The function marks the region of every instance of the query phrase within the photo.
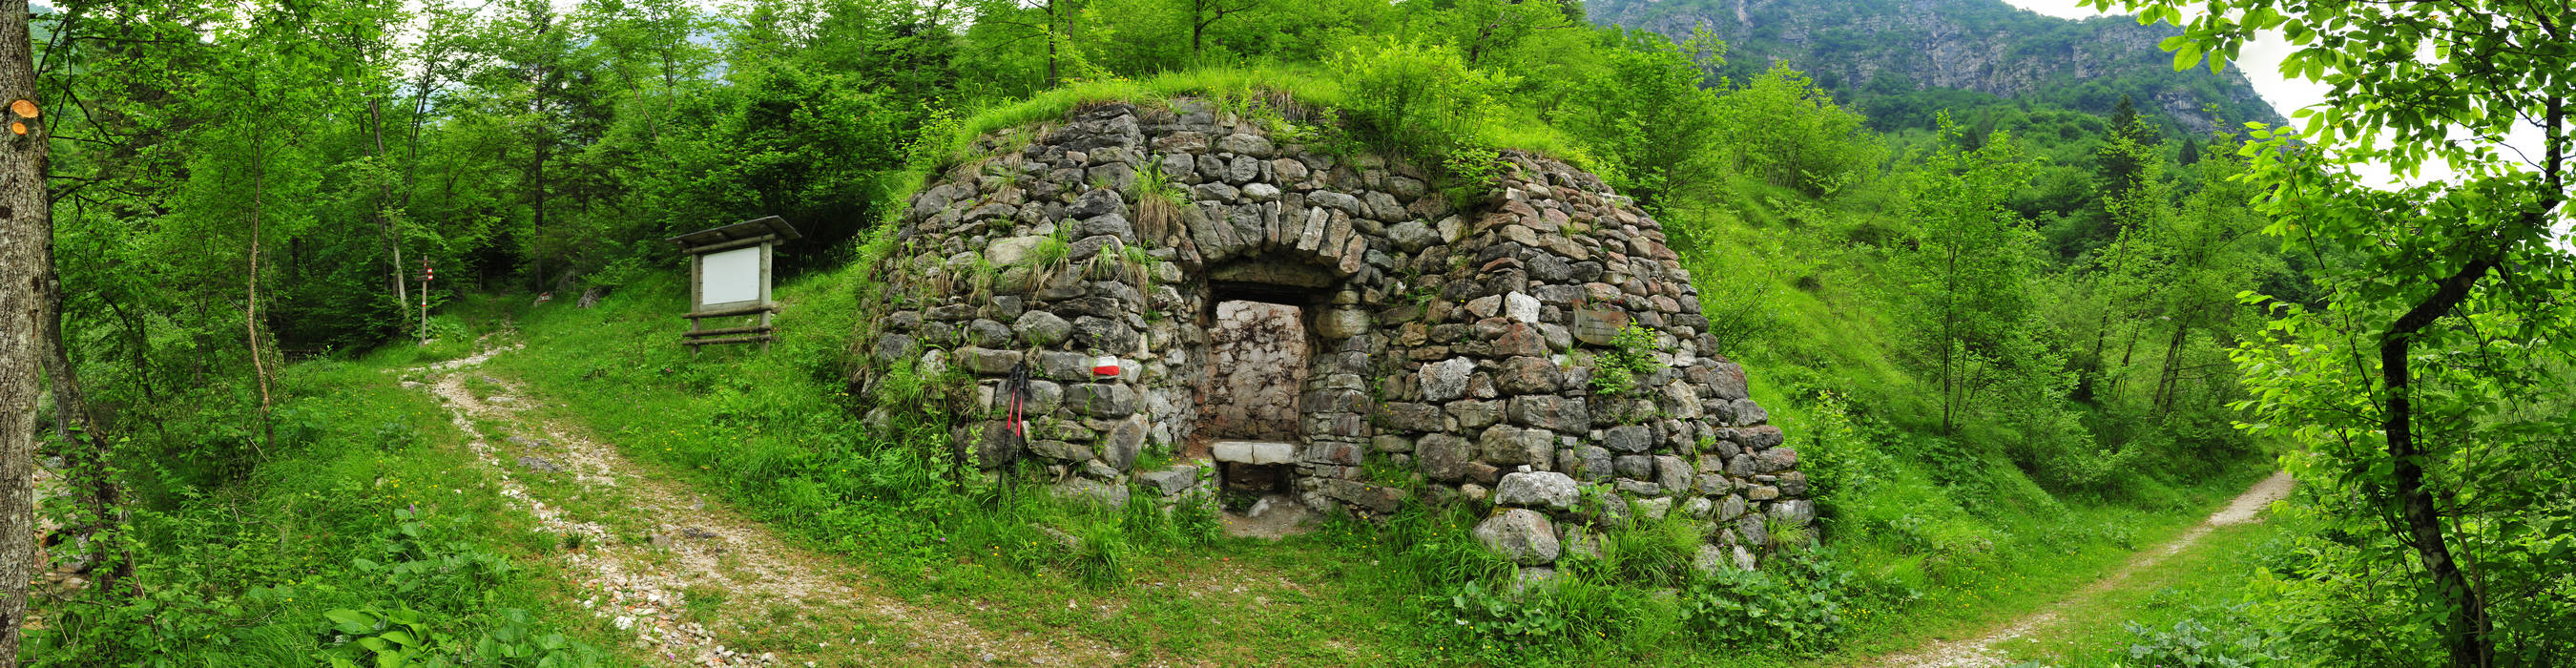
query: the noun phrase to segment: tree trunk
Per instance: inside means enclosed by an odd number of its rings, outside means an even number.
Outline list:
[[[407,319],[410,301],[408,297],[407,284],[403,271],[401,251],[401,240],[391,216],[386,215],[386,208],[392,205],[391,184],[379,180],[379,196],[373,211],[389,254],[389,277],[395,297],[398,331],[408,328],[403,320]],[[374,157],[381,163],[385,158],[385,147],[379,99],[371,98],[367,101],[373,141]]]
[[[1045,12],[1048,17],[1046,71],[1045,87],[1051,88],[1057,85],[1059,75],[1057,61],[1058,43],[1061,38],[1057,25],[1057,9],[1055,0],[1048,0],[1045,5]]]
[[[2415,549],[2427,573],[2434,579],[2438,594],[2450,605],[2444,641],[2455,667],[2467,668],[2493,665],[2491,630],[2482,596],[2470,584],[2447,545],[2433,494],[2427,488],[2421,460],[2425,455],[2412,434],[2410,352],[2413,337],[2467,298],[2471,288],[2498,262],[2495,255],[2481,256],[2438,285],[2436,292],[2401,316],[2381,340],[2382,380],[2386,388],[2382,429],[2386,435],[2407,542]]]
[[[1953,247],[1945,250],[1945,294],[1943,298],[1943,332],[1941,344],[1942,424],[1942,433],[1946,436],[1955,434],[1954,421],[1954,382],[1953,359],[1959,346],[1956,329],[1958,296],[1957,277],[1958,250]]]
[[[2466,668],[2495,665],[2494,632],[2483,591],[2473,585],[2446,544],[2440,511],[2427,485],[2422,460],[2427,457],[2412,430],[2411,346],[2414,337],[2467,299],[2475,284],[2504,261],[2507,249],[2500,247],[2474,257],[2456,273],[2438,283],[2435,292],[2400,316],[2382,337],[2380,347],[2382,382],[2385,386],[2382,430],[2387,440],[2406,542],[2416,550],[2439,595],[2449,604],[2444,642],[2453,667]],[[2548,230],[2553,213],[2565,202],[2565,99],[2550,98],[2545,120],[2547,154],[2542,168],[2547,189],[2538,206],[2525,212],[2518,224],[2525,230]]]
[[[246,344],[260,397],[260,421],[264,436],[262,458],[265,448],[274,448],[274,430],[272,416],[273,403],[264,356],[261,351],[258,312],[259,262],[263,232],[265,132],[256,130],[253,134],[252,167],[252,206],[250,211],[251,227],[247,258],[247,285],[245,307]],[[257,81],[252,79],[252,98],[257,97]]]
[[[62,326],[62,288],[51,254],[52,227],[49,215],[35,224],[47,245],[39,260],[41,311],[38,321],[40,339],[48,350],[44,362],[54,401],[56,434],[64,449],[63,457],[70,465],[68,481],[74,489],[84,516],[78,531],[94,565],[114,564],[91,572],[100,591],[114,591],[120,580],[131,573],[130,559],[115,559],[112,533],[120,523],[121,491],[113,477],[109,463],[108,440],[99,434],[64,340]]]
[[[2103,278],[2101,300],[2102,311],[2096,329],[2096,339],[2086,363],[2091,367],[2078,375],[2078,385],[2074,393],[2076,400],[2088,402],[2093,401],[2106,373],[2103,357],[2106,352],[2108,333],[2113,321],[2112,314],[2119,302],[2116,296],[2110,294],[2111,288],[2123,275],[2130,233],[2129,226],[2122,224],[2119,228],[2109,271]]]
[[[2181,357],[2192,323],[2196,318],[2198,309],[2183,310],[2175,324],[2159,374],[2155,402],[2160,414],[2170,413],[2181,370]]]
[[[1204,29],[1215,20],[1223,17],[1221,8],[1215,18],[1206,18],[1205,15],[1209,5],[1220,0],[1193,0],[1191,7],[1191,62],[1194,66],[1199,63],[1202,55]]]
[[[50,208],[45,186],[48,134],[39,108],[40,118],[11,118],[26,125],[27,133],[0,135],[0,667],[16,666],[26,612],[29,582],[36,565],[32,487],[36,398],[44,344],[39,339],[40,323],[50,318],[50,304],[41,293],[44,267],[50,264]],[[36,90],[27,0],[0,0],[0,100],[34,102]]]

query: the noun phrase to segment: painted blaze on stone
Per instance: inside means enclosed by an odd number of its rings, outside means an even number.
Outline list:
[[[1379,514],[1408,499],[1388,475],[1427,480],[1424,497],[1496,504],[1477,535],[1529,566],[1555,560],[1559,529],[1627,521],[1631,507],[1698,521],[1729,564],[1743,545],[1759,552],[1770,537],[1750,517],[1802,523],[1814,515],[1793,453],[1748,394],[1742,369],[1719,353],[1691,283],[1657,223],[1592,175],[1541,155],[1504,151],[1501,175],[1485,198],[1457,206],[1411,161],[1368,155],[1340,157],[1270,137],[1257,123],[1227,123],[1208,105],[1183,99],[1163,108],[1103,103],[978,139],[974,157],[924,183],[875,273],[887,279],[860,300],[877,340],[858,342],[872,364],[854,378],[868,392],[898,362],[971,374],[988,398],[1023,361],[1049,396],[1030,405],[1031,444],[1021,447],[997,421],[964,425],[953,435],[991,466],[1011,447],[1053,474],[1117,486],[1135,478],[1170,493],[1179,476],[1132,470],[1135,461],[1200,457],[1286,466],[1302,503]],[[1227,352],[1222,302],[1248,298],[1295,307],[1297,322],[1263,336],[1304,345],[1303,355]],[[1631,324],[1656,335],[1658,362],[1619,396],[1596,395],[1590,381],[1593,362]],[[1125,189],[1148,167],[1161,170],[1172,190],[1149,197]],[[1094,378],[1087,362],[1101,355],[1122,360],[1121,374]],[[1567,488],[1597,490],[1607,498],[1566,501]]]

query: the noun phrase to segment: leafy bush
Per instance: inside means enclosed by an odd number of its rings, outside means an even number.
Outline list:
[[[1720,135],[1734,138],[1726,144],[1728,165],[1735,171],[1777,186],[1791,188],[1808,197],[1826,197],[1873,173],[1884,150],[1864,131],[1865,117],[1836,105],[1830,94],[1805,75],[1782,64],[1775,64],[1772,69],[1716,101]]]
[[[1912,600],[1918,594],[1893,583],[1865,580],[1821,557],[1806,555],[1772,559],[1770,571],[1722,570],[1691,584],[1679,597],[1682,625],[1687,629],[1720,646],[1741,648],[1768,647],[1796,653],[1822,652],[1834,648],[1845,625],[1844,611],[1860,603],[1891,604]]]
[[[1445,157],[1460,147],[1487,147],[1493,133],[1488,130],[1502,112],[1497,96],[1512,85],[1512,78],[1469,66],[1451,47],[1389,38],[1352,47],[1333,57],[1328,66],[1343,78],[1346,94],[1345,107],[1376,132],[1383,145],[1391,151]]]
[[[1452,631],[1461,648],[1496,663],[1525,663],[1529,657],[1571,654],[1587,644],[1636,637],[1651,615],[1653,605],[1643,590],[1594,583],[1581,577],[1561,574],[1549,578],[1499,587],[1473,580],[1451,590],[1434,605],[1445,618],[1434,625]]]
[[[2245,668],[2289,663],[2285,635],[2249,618],[2243,603],[2219,608],[2198,607],[2168,629],[2153,629],[2132,621],[2123,625],[2134,638],[2125,651],[2125,659],[2132,665],[2184,668]]]

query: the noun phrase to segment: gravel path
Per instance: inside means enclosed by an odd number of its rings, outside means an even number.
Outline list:
[[[554,534],[582,537],[578,548],[557,552],[582,605],[631,636],[634,651],[673,665],[727,666],[848,664],[998,662],[1031,665],[1097,665],[1126,662],[1126,652],[1086,639],[1047,639],[987,632],[948,612],[923,608],[865,589],[866,576],[835,558],[787,544],[763,526],[623,457],[614,447],[588,438],[581,430],[526,415],[536,405],[516,383],[474,371],[494,356],[522,347],[513,344],[486,349],[473,356],[414,369],[427,379],[404,384],[439,396],[476,457],[497,470],[502,494]],[[748,641],[775,648],[781,635],[799,640],[794,649],[756,651],[737,648]],[[863,628],[896,629],[902,638],[877,638]],[[691,595],[718,595],[692,610]],[[485,426],[509,435],[487,440]]]
[[[2217,527],[2250,523],[2273,502],[2287,497],[2295,482],[2286,472],[2278,472],[2256,484],[2203,522],[2162,544],[2134,555],[2116,571],[2043,609],[1971,638],[1936,643],[1911,652],[1885,657],[1868,665],[1884,668],[1996,668],[2015,664],[1997,646],[2005,642],[2029,636],[2054,624],[2062,612],[2122,585],[2135,575],[2194,545]]]

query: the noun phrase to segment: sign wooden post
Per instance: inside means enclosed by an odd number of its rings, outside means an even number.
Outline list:
[[[802,237],[777,216],[771,216],[686,234],[669,239],[691,254],[690,311],[682,316],[691,322],[680,343],[691,347],[693,355],[706,345],[760,343],[765,352],[773,338],[772,316],[777,307],[771,300],[774,245]],[[756,316],[756,325],[707,329],[700,326],[705,319]]]

